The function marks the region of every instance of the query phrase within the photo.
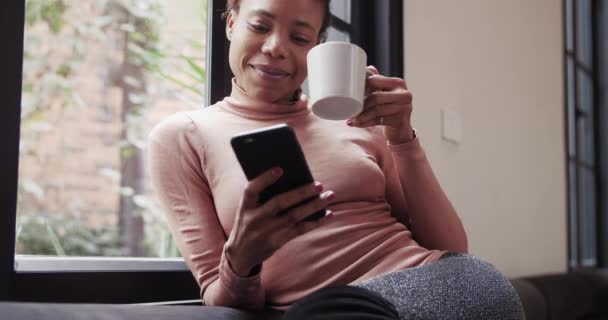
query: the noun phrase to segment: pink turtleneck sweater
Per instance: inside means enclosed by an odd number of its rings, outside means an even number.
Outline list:
[[[384,273],[422,265],[435,261],[447,250],[466,251],[466,238],[459,219],[435,178],[418,139],[402,145],[388,145],[379,127],[365,129],[350,127],[341,121],[326,121],[311,114],[304,96],[292,106],[265,104],[249,96],[233,83],[232,95],[214,105],[200,110],[175,114],[157,125],[149,136],[148,157],[153,185],[167,214],[169,225],[182,255],[201,288],[201,297],[206,305],[235,306],[245,308],[260,308],[265,305],[282,310],[311,292],[326,286],[353,284]],[[224,255],[224,245],[231,231],[240,199],[247,181],[230,146],[230,138],[239,132],[285,122],[295,130],[314,178],[322,183],[326,190],[335,190],[336,197],[329,207],[335,217],[323,220],[320,227],[289,242],[263,263],[261,273],[249,278],[242,278],[233,272]]]

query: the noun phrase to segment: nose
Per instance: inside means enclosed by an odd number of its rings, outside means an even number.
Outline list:
[[[280,59],[285,58],[286,54],[285,42],[279,33],[276,32],[269,35],[266,39],[262,47],[262,53],[276,59]]]

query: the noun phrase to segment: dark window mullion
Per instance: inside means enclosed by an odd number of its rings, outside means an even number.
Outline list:
[[[577,75],[581,74],[583,81],[581,90],[578,94],[590,104],[581,107],[590,109],[584,113],[586,126],[592,126],[590,136],[584,133],[582,137],[585,141],[580,144],[593,149],[590,161],[598,163],[598,111],[597,98],[595,89],[597,76],[596,73],[596,65],[593,59],[595,49],[594,38],[594,19],[593,12],[594,1],[590,0],[586,18],[588,23],[586,28],[582,32],[587,40],[585,51],[591,53],[591,59],[588,66],[577,60],[574,61],[581,66],[578,66]],[[593,267],[597,266],[598,251],[597,241],[599,237],[597,236],[598,198],[599,182],[597,170],[590,169],[581,166],[587,176],[583,181],[585,185],[583,190],[588,190],[581,195],[586,199],[585,207],[589,209],[583,212],[584,217],[581,225],[585,227],[581,234],[585,236],[584,244],[585,250],[583,263],[585,267]],[[586,158],[586,154],[581,155]],[[581,161],[581,163],[586,163],[586,161]],[[595,166],[596,169],[600,166]]]
[[[574,88],[572,79],[575,73],[575,68],[572,57],[566,52],[564,52],[564,68],[565,72],[564,83],[565,119],[565,136],[567,145],[566,160],[567,166],[566,170],[567,182],[567,199],[568,207],[567,214],[568,264],[569,268],[576,268],[578,264],[577,234],[578,226],[576,215],[578,204],[576,181],[577,164],[576,161],[576,151],[577,142],[574,134],[575,130],[576,115],[574,96],[573,92]],[[563,9],[564,21],[569,21],[572,15],[570,9],[572,5],[572,0],[563,0],[564,10]],[[569,32],[571,31],[569,27],[572,23],[563,25],[564,37],[566,38],[565,43],[568,43]]]
[[[334,15],[332,15],[332,21],[331,26],[336,29],[343,32],[347,33],[352,36],[353,29],[352,25]]]
[[[404,56],[403,51],[403,1],[397,0],[389,0],[385,1],[352,1],[352,16],[353,25],[352,42],[360,46],[366,51],[368,59],[368,63],[377,67],[382,74],[395,77],[403,77],[404,70],[403,65]]]
[[[231,92],[231,84],[232,74],[227,60],[229,48],[229,43],[225,35],[225,24],[222,18],[226,2],[223,0],[208,0],[208,19],[207,24],[208,28],[207,32],[208,36],[207,57],[207,105],[209,106],[221,100]],[[217,62],[219,59],[220,63]]]
[[[25,0],[7,1],[0,13],[0,37],[8,46],[0,52],[0,84],[0,93],[6,106],[4,110],[4,116],[0,118],[0,127],[2,131],[0,138],[0,149],[3,150],[3,155],[0,159],[0,207],[3,211],[0,215],[0,301],[15,299],[14,266],[16,219],[16,211],[19,156],[19,138],[20,130],[23,53],[24,19]]]
[[[575,183],[577,168],[577,164],[573,161],[568,160],[567,163],[568,191],[568,214],[567,220],[569,224],[568,227],[568,250],[569,254],[568,259],[568,266],[575,269],[578,265],[578,261],[576,259],[577,248],[575,239],[577,233],[578,225],[575,214],[578,203],[576,190],[577,188]]]
[[[580,160],[581,147],[579,129],[579,121],[574,121],[574,132],[576,144],[575,158],[576,168],[574,176],[575,176],[575,184],[574,182],[577,203],[575,216],[574,220],[578,221],[575,231],[574,240],[576,243],[576,256],[575,258],[577,267],[581,266],[583,247],[583,242],[581,238],[581,222],[583,218],[583,201],[580,188],[581,176],[580,178],[578,167]],[[573,1],[572,6],[572,34],[573,52],[575,59],[574,74],[572,78],[573,84],[574,92],[569,92],[569,94],[574,94],[574,100],[575,110],[579,109],[579,94],[577,76],[578,67],[576,66],[577,48],[577,1]]]
[[[608,231],[603,229],[604,208],[604,204],[602,198],[604,191],[603,183],[602,179],[603,175],[602,156],[602,133],[603,129],[602,112],[601,89],[600,68],[602,68],[600,50],[602,50],[602,39],[600,35],[601,29],[599,24],[602,22],[600,1],[592,1],[591,6],[591,31],[592,55],[593,71],[591,76],[593,87],[594,130],[595,142],[594,140],[595,152],[595,158],[594,160],[597,164],[598,169],[595,175],[596,197],[596,214],[595,218],[596,242],[596,259],[598,267],[605,267],[608,258],[605,254],[605,248],[608,244],[604,243],[603,234]]]

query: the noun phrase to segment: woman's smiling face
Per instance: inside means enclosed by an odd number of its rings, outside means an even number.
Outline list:
[[[325,14],[324,0],[241,0],[237,9],[231,11],[228,16],[226,31],[230,44],[229,61],[231,69],[235,76],[237,84],[249,95],[268,102],[287,102],[301,85],[307,75],[306,57],[309,50],[319,43],[319,34]]]

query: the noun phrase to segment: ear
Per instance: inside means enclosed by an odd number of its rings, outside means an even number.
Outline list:
[[[232,39],[232,33],[234,28],[235,20],[235,14],[236,14],[235,10],[231,10],[228,14],[226,21],[226,36],[229,41],[233,40]]]

